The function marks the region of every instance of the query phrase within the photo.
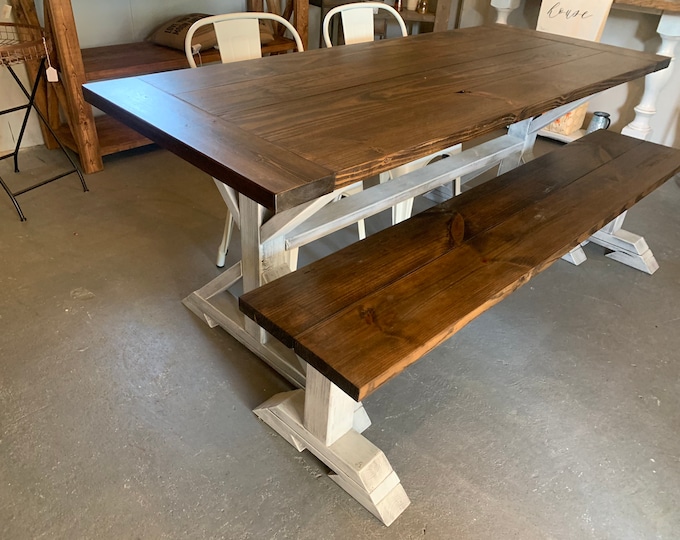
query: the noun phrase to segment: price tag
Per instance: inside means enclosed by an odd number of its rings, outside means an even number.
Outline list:
[[[57,70],[53,67],[51,66],[46,69],[46,74],[48,82],[58,82],[59,79]]]
[[[45,37],[42,38],[42,39],[47,61],[46,75],[48,82],[58,82],[59,79],[57,70],[52,66],[50,58],[49,51]]]
[[[12,7],[11,5],[5,4],[2,9],[2,19],[5,20],[10,18]]]

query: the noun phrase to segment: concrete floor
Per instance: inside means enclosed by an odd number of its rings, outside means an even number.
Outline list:
[[[578,268],[560,261],[365,401],[373,423],[365,435],[386,452],[413,503],[389,529],[382,525],[327,477],[325,467],[307,453],[299,454],[251,413],[252,408],[290,385],[220,329],[211,329],[180,304],[183,297],[218,273],[212,261],[223,223],[223,207],[209,178],[163,150],[130,153],[107,159],[105,172],[87,177],[91,191],[83,194],[73,176],[19,197],[29,221],[20,223],[7,198],[0,192],[0,539],[58,538],[397,539],[680,539],[680,185],[673,179],[630,211],[627,228],[644,234],[662,267],[651,277],[605,258],[601,247],[587,246],[588,261]],[[41,149],[27,152],[27,169],[60,158]],[[0,174],[17,186],[4,161]]]

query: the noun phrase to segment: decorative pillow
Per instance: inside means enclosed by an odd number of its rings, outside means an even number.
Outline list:
[[[151,34],[146,39],[156,44],[184,51],[184,42],[188,31],[192,24],[197,21],[211,15],[200,13],[192,13],[190,14],[177,16],[167,21],[160,26]],[[203,51],[214,47],[217,43],[216,35],[211,24],[198,29],[194,35],[192,41],[192,45],[200,44]]]
[[[184,51],[184,42],[188,31],[192,24],[201,19],[211,15],[200,13],[192,13],[190,14],[178,16],[165,22],[147,37],[147,40],[156,44]],[[207,25],[198,29],[195,33],[192,39],[192,45],[200,44],[202,52],[217,45],[217,40],[214,29],[212,25]],[[270,43],[275,39],[270,25],[266,24],[271,21],[259,21],[260,39],[262,45]]]

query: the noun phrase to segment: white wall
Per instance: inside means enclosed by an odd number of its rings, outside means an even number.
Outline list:
[[[163,21],[175,15],[192,12],[218,13],[245,10],[245,0],[72,0],[81,46],[88,47],[141,40]],[[660,41],[655,31],[659,16],[614,9],[607,22],[602,42],[650,52],[655,52]],[[660,96],[658,113],[652,120],[653,131],[651,140],[680,148],[680,66]],[[591,101],[591,110],[605,110],[612,114],[615,129],[619,130],[633,118],[632,108],[639,101],[643,87],[642,81],[636,81],[604,93]],[[495,13],[487,0],[465,0],[460,26],[474,26],[494,21]],[[0,68],[0,108],[4,109],[22,103],[21,95],[5,69]],[[511,14],[509,24],[522,27],[535,27],[539,0],[525,0],[522,6]],[[0,151],[12,148],[14,134],[18,133],[21,121],[20,113],[0,117]],[[33,119],[24,145],[42,144],[37,123]],[[37,12],[42,13],[42,0],[36,0]],[[310,8],[310,18],[316,17],[317,8]],[[315,34],[310,31],[310,42],[316,42]]]
[[[245,0],[94,0],[72,0],[72,4],[81,47],[93,47],[103,45],[141,41],[156,27],[163,22],[177,15],[195,12],[211,14],[236,12],[245,10]],[[42,0],[36,0],[36,8],[42,13]]]

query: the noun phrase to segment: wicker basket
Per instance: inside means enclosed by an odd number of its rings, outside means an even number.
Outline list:
[[[7,65],[11,65],[33,60],[40,60],[46,56],[46,45],[49,46],[47,39],[43,44],[43,39],[45,35],[42,28],[38,26],[9,23],[0,23],[0,64]]]

